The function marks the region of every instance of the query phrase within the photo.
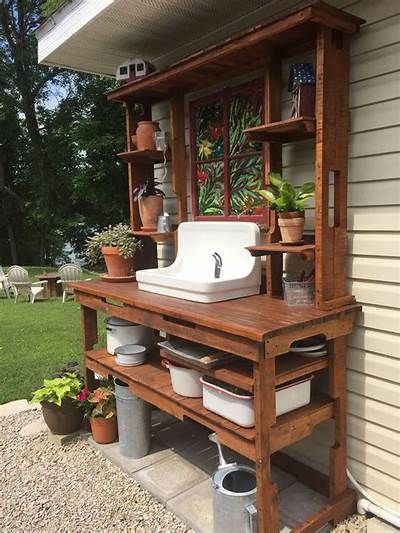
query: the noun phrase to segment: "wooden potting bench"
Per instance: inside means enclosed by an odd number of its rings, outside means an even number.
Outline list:
[[[261,26],[193,56],[167,69],[121,86],[108,94],[109,100],[125,102],[127,112],[127,151],[120,156],[128,163],[129,190],[132,230],[139,237],[151,240],[139,231],[139,215],[131,197],[134,184],[147,176],[154,162],[160,162],[160,153],[138,153],[132,150],[131,136],[136,130],[135,103],[143,104],[146,118],[151,118],[151,103],[170,99],[171,137],[171,158],[174,190],[177,195],[179,221],[186,220],[186,174],[184,128],[184,93],[216,84],[237,74],[265,68],[265,124],[248,132],[251,138],[264,143],[265,176],[271,171],[281,172],[282,144],[315,137],[315,241],[290,250],[315,261],[316,281],[315,307],[288,307],[281,298],[282,254],[290,251],[280,244],[274,214],[270,214],[269,232],[265,244],[248,250],[254,255],[266,255],[266,294],[217,303],[202,304],[140,291],[136,283],[114,284],[98,281],[71,284],[82,308],[86,377],[89,387],[94,387],[94,372],[117,377],[128,383],[133,393],[179,419],[189,418],[216,432],[222,443],[255,461],[257,473],[257,501],[259,533],[279,532],[279,515],[276,486],[271,479],[271,461],[293,472],[300,480],[327,495],[329,504],[297,527],[295,531],[314,532],[329,521],[338,522],[354,509],[355,493],[347,487],[346,468],[346,336],[352,331],[358,306],[346,291],[347,163],[349,41],[363,20],[318,2],[269,24]],[[256,425],[246,429],[204,409],[202,399],[184,398],[175,394],[171,386],[168,372],[160,364],[160,355],[156,350],[144,365],[129,368],[118,366],[103,348],[97,350],[97,310],[171,334],[238,355],[237,363],[205,373],[254,393]],[[316,115],[281,121],[281,62],[283,58],[312,49],[316,50]],[[330,450],[329,477],[282,454],[281,449],[311,434],[316,425],[328,419],[334,419],[335,441]],[[275,413],[275,387],[296,378],[325,370],[329,376],[326,394],[312,392],[310,404],[278,417]],[[288,353],[292,342],[319,334],[328,340],[328,357],[309,359]]]

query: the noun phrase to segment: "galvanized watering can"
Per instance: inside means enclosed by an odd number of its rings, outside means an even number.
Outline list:
[[[252,468],[248,466],[235,463],[227,463],[223,455],[222,448],[215,433],[209,435],[209,439],[217,445],[219,457],[219,466],[217,471],[213,475],[212,480],[214,491],[213,500],[214,520],[213,533],[257,533],[257,512],[255,503],[256,497],[256,471]]]

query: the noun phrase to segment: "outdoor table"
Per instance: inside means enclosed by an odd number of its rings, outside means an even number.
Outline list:
[[[48,297],[52,298],[54,297],[58,297],[62,295],[62,285],[56,282],[62,278],[56,273],[44,273],[37,276],[40,281],[47,281],[45,290]]]

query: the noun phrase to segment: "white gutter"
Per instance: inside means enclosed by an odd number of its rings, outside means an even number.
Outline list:
[[[398,528],[400,528],[400,513],[390,509],[386,508],[375,502],[373,499],[363,488],[356,480],[347,468],[347,474],[351,482],[357,490],[365,498],[361,498],[358,500],[357,507],[359,514],[364,515],[369,512],[382,519],[392,524]]]

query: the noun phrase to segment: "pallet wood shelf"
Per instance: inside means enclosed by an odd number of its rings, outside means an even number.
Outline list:
[[[309,260],[313,260],[315,255],[315,244],[288,245],[277,243],[267,243],[265,244],[247,247],[245,248],[250,252],[252,256],[257,257],[265,256],[273,254],[292,253],[296,253],[304,255]]]
[[[127,163],[148,163],[148,162],[156,164],[157,163],[164,163],[164,152],[160,150],[132,150],[134,151],[129,151],[118,153],[117,157]],[[168,150],[165,155],[166,162],[171,160],[171,154]]]
[[[140,230],[135,230],[130,233],[136,237],[149,237],[155,242],[165,242],[170,240],[174,240],[175,236],[175,232],[174,231],[168,232],[146,231]]]
[[[316,128],[315,127],[315,118],[299,117],[262,125],[256,127],[245,129],[244,132],[252,142],[269,142],[286,143],[304,140],[315,137]]]

